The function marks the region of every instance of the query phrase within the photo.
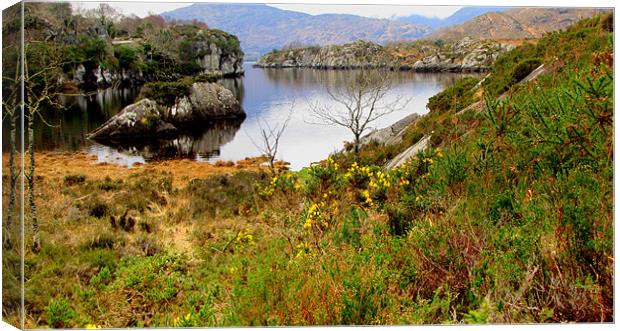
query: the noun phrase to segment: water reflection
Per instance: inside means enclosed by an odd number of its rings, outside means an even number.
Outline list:
[[[153,139],[112,140],[99,144],[92,145],[88,151],[97,155],[99,160],[109,162],[119,162],[126,165],[130,165],[135,162],[140,162],[173,159],[190,159],[194,160],[205,159],[211,159],[220,155],[220,147],[233,140],[243,120],[214,121],[198,128],[187,128],[173,139]]]
[[[237,160],[260,154],[252,141],[260,138],[259,120],[271,123],[283,121],[292,109],[292,117],[280,143],[278,157],[291,163],[293,169],[297,169],[328,156],[331,152],[341,149],[344,141],[351,140],[351,134],[345,128],[310,124],[308,104],[319,103],[331,107],[339,107],[326,93],[326,86],[337,86],[347,81],[355,71],[308,69],[268,69],[254,68],[248,63],[244,64],[245,74],[242,78],[220,80],[221,84],[231,90],[240,102],[247,115],[245,121],[219,121],[185,131],[175,139],[168,140],[154,139],[126,142],[110,142],[106,146],[86,139],[85,135],[99,126],[127,105],[133,103],[140,92],[137,88],[109,89],[85,96],[67,96],[63,98],[65,109],[48,110],[43,114],[50,126],[38,120],[35,129],[35,145],[38,150],[84,151],[97,156],[100,162],[113,162],[128,165],[133,163],[172,158],[188,158],[198,160]],[[392,88],[386,96],[388,100],[401,96],[412,98],[405,109],[382,118],[372,125],[376,128],[385,127],[412,113],[427,113],[426,104],[429,98],[463,75],[450,73],[440,74],[405,72],[394,72]],[[3,150],[8,149],[6,136]],[[9,129],[4,128],[4,135]]]
[[[357,71],[288,68],[282,69],[262,68],[252,68],[250,64],[246,64],[243,81],[244,95],[242,106],[248,115],[241,128],[244,134],[239,134],[234,140],[221,148],[221,154],[217,158],[227,160],[238,160],[250,155],[257,155],[258,151],[252,141],[260,138],[260,120],[270,123],[283,122],[292,107],[292,117],[281,139],[277,157],[290,162],[293,169],[299,169],[315,161],[326,158],[330,153],[341,149],[344,142],[352,139],[351,133],[346,128],[311,124],[310,104],[320,104],[335,108],[340,106],[326,94],[326,87],[344,84]],[[372,124],[375,129],[385,127],[412,113],[424,114],[428,112],[426,106],[428,99],[458,79],[467,75],[448,73],[440,74],[405,72],[392,72],[392,88],[386,96],[387,102],[399,97],[411,98],[405,108],[382,118]]]

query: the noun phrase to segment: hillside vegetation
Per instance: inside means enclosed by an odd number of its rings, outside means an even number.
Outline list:
[[[374,142],[364,147],[358,157],[345,151],[298,172],[280,171],[275,177],[262,169],[208,177],[141,170],[116,178],[69,168],[61,175],[53,168],[40,179],[42,252],[26,254],[26,327],[78,327],[277,325],[593,322],[613,322],[613,16],[607,15],[582,21],[564,31],[549,33],[536,44],[518,47],[499,58],[482,84],[463,81],[433,99],[430,113],[410,126],[402,144],[386,146]],[[431,147],[394,170],[386,171],[381,165],[425,135],[432,135]],[[526,84],[514,84],[539,62],[548,72]],[[455,114],[476,100],[483,100],[483,107]],[[3,300],[15,304],[16,297]],[[466,90],[466,101],[459,97]]]
[[[589,8],[541,8],[515,8],[503,11],[491,12],[472,18],[459,25],[442,28],[432,34],[429,38],[438,39],[460,39],[466,36],[483,39],[506,39],[537,38],[542,37],[545,33],[565,28],[581,20],[603,12],[601,9]]]
[[[145,82],[159,80],[175,80],[184,75],[208,74],[237,76],[243,73],[242,67],[243,54],[237,37],[220,30],[208,28],[206,24],[198,22],[166,22],[161,16],[153,15],[142,18],[122,15],[105,3],[93,10],[73,13],[71,3],[39,3],[29,2],[24,7],[25,39],[28,43],[27,55],[33,59],[46,55],[52,57],[62,64],[58,74],[69,88],[81,87],[86,89],[103,88],[113,85],[128,85],[137,86]],[[14,6],[3,11],[3,41],[7,46],[3,50],[5,68],[11,68],[10,61],[19,48],[7,45],[18,45],[21,30],[19,6]]]

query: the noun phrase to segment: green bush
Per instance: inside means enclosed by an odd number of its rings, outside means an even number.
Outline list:
[[[63,298],[50,301],[46,311],[48,325],[54,328],[67,328],[72,327],[71,322],[75,316],[75,311],[70,308],[67,299]]]
[[[484,90],[487,97],[496,97],[503,93],[520,80],[518,78],[535,62],[529,62],[529,59],[539,59],[543,56],[545,49],[544,45],[539,43],[535,45],[529,44],[525,44],[510,51],[505,53],[496,60],[493,65],[491,70],[491,74],[483,83]],[[515,64],[524,63],[518,72],[515,71]]]
[[[535,69],[541,65],[541,60],[538,58],[531,58],[522,61],[517,64],[514,68],[511,74],[511,78],[512,85],[519,82],[526,77]]]
[[[159,81],[146,83],[141,89],[139,98],[149,98],[163,105],[170,106],[175,104],[179,98],[189,95],[191,85],[191,81],[184,79],[173,82],[163,82]]]
[[[120,68],[126,70],[132,70],[136,68],[139,58],[138,52],[134,47],[121,45],[115,48],[114,53],[115,56],[118,60]]]

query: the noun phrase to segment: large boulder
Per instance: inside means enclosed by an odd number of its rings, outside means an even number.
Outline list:
[[[143,99],[126,107],[98,128],[88,134],[88,138],[95,139],[101,139],[106,138],[115,139],[129,137],[144,137],[152,135],[168,135],[176,132],[176,128],[170,123],[166,121],[166,113],[165,109],[154,101],[149,99]]]
[[[241,108],[239,103],[232,92],[221,85],[214,83],[194,83],[191,87],[189,96],[183,97],[180,99],[176,106],[171,109],[172,122],[179,123],[188,123],[196,121],[205,121],[214,119],[231,118],[236,118],[244,116],[244,112]]]
[[[218,119],[244,118],[245,114],[231,91],[215,83],[193,83],[189,95],[179,98],[173,106],[164,106],[149,98],[143,99],[126,107],[88,135],[88,139],[102,140],[135,138],[166,137],[175,136],[180,128],[188,127]]]

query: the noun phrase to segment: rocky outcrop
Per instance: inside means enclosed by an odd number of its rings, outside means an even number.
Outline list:
[[[227,77],[236,77],[244,74],[243,65],[243,58],[244,54],[240,47],[239,41],[237,37],[220,30],[214,29],[203,29],[196,32],[194,36],[185,38],[191,43],[192,50],[197,56],[196,60],[202,70],[203,74],[215,75]]]
[[[391,145],[396,144],[401,142],[407,128],[418,119],[421,115],[414,113],[407,116],[393,124],[385,128],[372,131],[361,139],[361,144],[367,144],[373,141],[382,144]]]
[[[431,56],[428,56],[415,62],[412,66],[402,66],[401,69],[409,69],[421,72],[478,72],[488,70],[496,59],[502,54],[514,48],[514,46],[509,44],[502,44],[489,41],[480,41],[467,37],[455,43],[450,47],[444,47]]]
[[[256,67],[276,68],[301,67],[327,69],[350,69],[366,67],[378,68],[391,66],[394,57],[385,50],[385,48],[377,44],[360,40],[352,43],[341,45],[333,45],[322,47],[311,47],[291,49],[287,49],[270,53],[261,58],[255,65]]]
[[[396,70],[410,70],[422,72],[475,72],[486,71],[499,56],[515,47],[509,44],[502,44],[490,41],[475,40],[471,38],[465,38],[450,44],[443,44],[438,42],[424,41],[385,47],[372,43],[361,41],[337,46],[311,47],[292,49],[286,49],[269,53],[261,58],[255,65],[256,67],[275,68],[300,67],[328,69],[383,68],[388,68]]]
[[[231,91],[215,83],[194,83],[188,96],[181,97],[172,107],[165,107],[150,99],[143,99],[126,107],[88,135],[89,139],[101,140],[112,139],[125,139],[151,137],[167,137],[174,136],[183,128],[218,119],[244,118],[245,114]]]
[[[226,77],[236,77],[242,75],[244,71],[242,66],[243,62],[243,53],[234,52],[230,53],[224,53],[222,49],[218,48],[216,44],[200,43],[199,47],[203,48],[200,52],[205,54],[201,57],[197,58],[198,63],[202,69],[204,74],[213,74]]]
[[[391,160],[386,164],[385,168],[389,170],[393,169],[404,163],[417,154],[417,153],[426,149],[430,146],[430,140],[433,134],[422,137],[419,141],[408,148],[404,151],[399,154]]]
[[[87,89],[98,88],[105,88],[118,85],[129,86],[137,86],[152,81],[168,81],[177,79],[184,75],[193,74],[202,74],[217,77],[238,77],[243,75],[243,54],[236,36],[214,29],[200,29],[194,26],[176,26],[170,30],[175,37],[171,58],[177,57],[176,65],[155,67],[150,61],[150,67],[143,71],[144,67],[135,65],[117,66],[109,66],[93,65],[93,63],[79,64],[74,67],[68,78],[78,85]],[[129,49],[128,54],[132,54],[134,63],[149,63],[149,59],[152,55],[145,51],[141,45],[143,38],[116,40],[111,41],[113,47]],[[174,30],[183,28],[183,32]],[[183,62],[177,59],[184,58]]]

